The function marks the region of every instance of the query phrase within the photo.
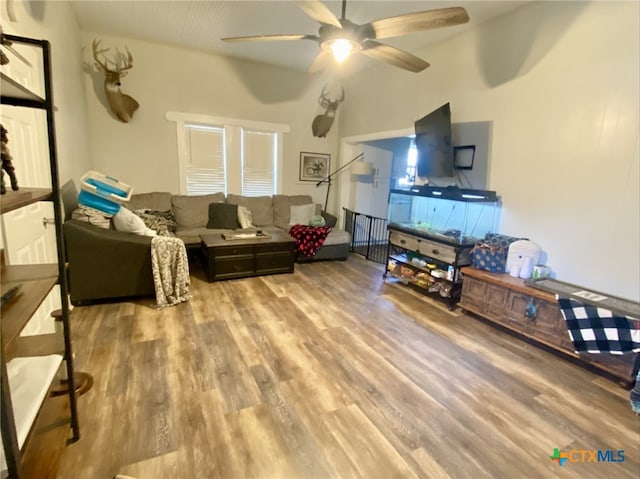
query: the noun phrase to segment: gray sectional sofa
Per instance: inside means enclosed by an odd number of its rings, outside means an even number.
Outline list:
[[[219,193],[197,196],[176,195],[160,192],[133,195],[126,207],[132,210],[145,209],[160,211],[171,211],[176,222],[176,236],[182,239],[187,247],[200,246],[200,234],[216,232],[229,232],[229,229],[208,229],[207,224],[209,219],[208,208],[211,203],[224,202],[246,207],[251,211],[255,227],[267,232],[275,230],[289,231],[290,206],[314,203],[310,195],[281,195],[252,197],[230,194],[225,197],[224,193]],[[298,260],[341,259],[347,259],[351,237],[348,233],[336,227],[337,217],[321,211],[320,205],[316,205],[317,213],[323,215],[328,225],[333,227],[323,245],[313,257],[298,257]]]
[[[150,255],[151,237],[138,235],[112,229],[105,229],[80,221],[70,219],[71,213],[77,206],[77,192],[73,183],[69,182],[61,188],[66,220],[64,226],[65,241],[69,266],[70,296],[74,305],[100,300],[149,295],[154,294]],[[314,203],[309,195],[281,195],[254,197],[218,193],[199,196],[174,195],[166,192],[135,194],[125,206],[131,210],[143,209],[161,212],[171,212],[176,223],[175,235],[183,240],[188,249],[197,254],[200,249],[200,234],[227,231],[207,228],[209,217],[209,204],[223,202],[244,206],[251,211],[255,227],[267,232],[278,229],[288,232],[291,206]],[[324,216],[327,224],[333,227],[323,246],[312,257],[298,256],[297,262],[320,260],[344,260],[348,258],[351,238],[348,233],[335,227],[336,217],[321,211],[318,204],[315,209]]]

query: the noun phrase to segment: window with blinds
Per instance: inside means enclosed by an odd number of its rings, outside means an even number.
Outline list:
[[[277,161],[277,134],[273,132],[254,131],[243,129],[242,134],[241,156],[242,162],[242,194],[246,196],[257,196],[272,195],[276,193]]]
[[[176,122],[178,157],[178,169],[181,194],[198,195],[220,192],[238,194],[249,196],[260,196],[277,194],[282,189],[283,134],[291,131],[288,125],[180,112],[167,112],[166,116],[168,120]]]
[[[219,192],[227,193],[226,182],[225,127],[220,127],[190,124],[185,124],[185,128],[188,157],[186,168],[186,194],[191,195],[200,195]]]

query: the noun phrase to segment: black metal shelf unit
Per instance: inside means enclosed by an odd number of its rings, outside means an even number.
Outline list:
[[[384,277],[390,276],[399,280],[403,283],[422,293],[442,300],[446,302],[450,310],[453,310],[460,298],[462,287],[461,267],[470,264],[470,252],[473,245],[454,245],[449,242],[426,234],[422,235],[415,232],[410,233],[402,227],[396,227],[393,223],[388,225],[389,235],[387,254],[387,262]]]
[[[57,436],[63,444],[54,446],[61,449],[68,438],[69,426],[72,432],[72,440],[78,440],[80,436],[74,379],[73,359],[69,318],[68,286],[66,271],[66,258],[63,238],[61,201],[59,191],[59,175],[56,143],[50,43],[46,41],[13,35],[3,35],[7,39],[17,44],[28,45],[41,50],[44,81],[44,98],[24,87],[3,73],[0,77],[1,104],[13,106],[40,109],[46,112],[51,189],[33,188],[23,188],[16,192],[9,192],[2,197],[2,214],[39,201],[53,201],[57,249],[57,265],[43,265],[7,266],[2,269],[2,294],[19,283],[25,294],[19,294],[2,307],[1,321],[2,333],[2,346],[0,350],[1,396],[0,419],[8,476],[13,479],[28,477],[42,477],[42,471],[32,464],[33,458],[46,454],[38,440],[36,428],[42,426],[45,445],[51,448],[51,429],[61,429]],[[50,335],[34,336],[24,343],[18,335],[31,315],[51,290],[56,283],[60,286],[62,332],[64,347],[62,356],[66,365],[67,391],[64,396],[69,402],[60,407],[59,399],[54,399],[49,395],[53,382],[43,385],[44,399],[36,405],[37,413],[28,427],[22,449],[19,445],[7,368],[7,364],[11,358],[34,356],[51,345],[50,354],[61,353],[60,348],[53,347]],[[21,347],[21,343],[29,344],[33,349]],[[68,425],[60,428],[60,423]],[[38,424],[42,420],[47,424]]]

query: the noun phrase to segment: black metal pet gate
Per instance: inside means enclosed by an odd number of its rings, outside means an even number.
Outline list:
[[[368,260],[382,264],[386,263],[388,237],[387,228],[387,219],[364,214],[343,208],[345,216],[345,224],[344,229],[351,234],[351,242],[350,251],[362,255]]]

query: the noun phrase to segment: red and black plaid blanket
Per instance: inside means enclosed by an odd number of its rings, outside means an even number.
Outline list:
[[[306,256],[313,256],[316,252],[323,244],[331,229],[329,226],[318,227],[314,227],[306,225],[296,224],[290,228],[289,235],[295,239],[296,239],[296,252],[300,253]]]

